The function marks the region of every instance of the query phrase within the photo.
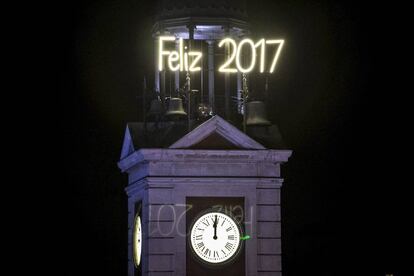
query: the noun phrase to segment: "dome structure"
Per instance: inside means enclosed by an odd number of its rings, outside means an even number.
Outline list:
[[[192,1],[188,0],[178,0],[174,1],[166,0],[159,0],[157,4],[157,20],[177,18],[178,17],[186,17],[197,16],[206,17],[228,17],[236,19],[245,20],[247,19],[246,5],[245,1],[231,0],[196,0]]]
[[[224,35],[229,35],[233,37],[241,37],[245,35],[248,28],[247,21],[247,14],[245,1],[227,0],[206,0],[202,1],[198,0],[191,1],[187,0],[179,0],[175,1],[163,0],[159,0],[157,5],[156,20],[153,30],[153,34],[165,33],[169,33],[185,39],[189,39],[189,26],[193,28],[194,32],[193,40],[221,39]]]

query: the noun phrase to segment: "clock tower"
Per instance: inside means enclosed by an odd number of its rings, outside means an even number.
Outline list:
[[[216,114],[211,118],[178,139],[166,134],[173,129],[176,136],[186,127],[172,126],[165,122],[159,126],[158,135],[164,136],[164,144],[170,137],[173,141],[168,146],[156,148],[146,144],[143,138],[143,125],[139,123],[127,124],[119,168],[128,173],[129,181],[126,191],[128,198],[128,276],[143,275],[148,276],[175,275],[200,276],[213,274],[230,276],[281,275],[281,237],[280,192],[283,180],[281,176],[281,164],[288,161],[292,151],[267,148]],[[272,133],[273,127],[266,127],[268,133]]]

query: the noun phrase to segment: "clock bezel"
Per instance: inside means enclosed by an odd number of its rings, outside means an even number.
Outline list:
[[[187,237],[187,242],[189,249],[190,247],[191,256],[198,262],[211,268],[221,268],[229,265],[235,261],[240,255],[240,254],[244,248],[244,242],[246,241],[240,239],[240,242],[238,247],[234,254],[228,259],[222,262],[217,263],[213,263],[205,260],[200,257],[195,250],[192,245],[191,238],[191,233],[195,223],[200,218],[205,215],[209,213],[221,213],[225,215],[230,217],[234,222],[240,233],[240,238],[245,234],[241,225],[231,212],[221,210],[221,208],[209,208],[199,213],[193,220],[190,225]]]

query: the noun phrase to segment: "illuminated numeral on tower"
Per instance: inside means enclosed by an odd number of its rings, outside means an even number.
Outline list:
[[[259,69],[260,73],[263,73],[265,69],[266,55],[266,45],[277,45],[277,49],[275,51],[274,56],[269,69],[270,74],[274,72],[281,51],[283,47],[284,41],[283,39],[274,40],[270,40],[260,39],[256,44],[250,39],[247,38],[240,41],[238,45],[234,39],[230,38],[226,38],[221,40],[217,47],[227,46],[230,53],[227,59],[224,64],[219,67],[219,72],[231,73],[236,72],[249,73],[255,68],[256,64],[256,60],[257,52],[259,52],[260,58],[260,62]],[[250,52],[250,61],[246,61],[247,66],[243,64],[243,59],[244,53],[248,48]],[[236,68],[229,66],[235,62]]]

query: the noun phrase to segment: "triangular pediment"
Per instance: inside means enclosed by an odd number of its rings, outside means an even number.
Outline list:
[[[260,150],[266,148],[254,140],[219,116],[216,115],[193,130],[174,143],[168,148],[174,149],[183,148],[200,149],[255,149]]]

